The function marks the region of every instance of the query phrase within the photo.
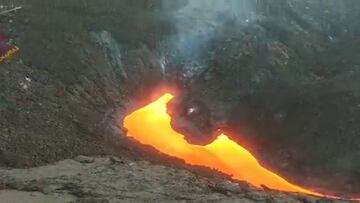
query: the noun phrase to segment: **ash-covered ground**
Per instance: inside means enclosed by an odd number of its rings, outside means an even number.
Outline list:
[[[180,89],[178,98],[171,107],[174,115],[174,127],[185,133],[190,142],[211,142],[213,131],[220,127],[231,133],[236,141],[251,150],[263,163],[295,183],[348,196],[360,194],[359,150],[360,146],[359,125],[360,108],[358,75],[359,67],[359,11],[360,3],[354,0],[344,1],[247,1],[222,1],[182,0],[176,1],[146,0],[110,0],[106,1],[92,0],[55,0],[51,1],[33,0],[1,0],[0,12],[21,5],[21,10],[0,15],[0,32],[4,33],[10,43],[20,48],[19,54],[0,65],[0,165],[4,167],[34,167],[82,155],[94,156],[111,155],[120,156],[132,161],[146,160],[152,163],[189,171],[213,179],[216,173],[208,170],[189,167],[182,162],[167,157],[127,139],[121,125],[121,118],[128,112],[145,103],[159,87],[166,85]],[[19,188],[6,186],[0,195],[18,195]],[[188,187],[193,183],[189,181],[176,187]],[[42,196],[43,190],[35,190],[36,194]],[[180,199],[179,201],[197,201],[192,199]],[[195,109],[195,113],[189,113],[189,108]],[[74,195],[69,192],[70,203]],[[170,175],[168,180],[177,179]],[[20,195],[30,195],[27,191]]]
[[[129,202],[161,202],[165,203],[172,202],[194,202],[247,203],[270,202],[276,203],[280,202],[295,203],[314,203],[323,202],[346,203],[346,201],[337,201],[323,200],[313,197],[308,197],[297,194],[287,194],[271,191],[260,190],[240,182],[231,182],[223,178],[214,176],[210,178],[193,174],[187,170],[182,170],[155,164],[144,161],[135,161],[123,158],[109,156],[105,157],[90,157],[80,156],[70,160],[66,160],[42,167],[29,169],[0,170],[0,197],[2,202],[17,203],[67,203],[71,202],[82,203],[106,203]]]
[[[219,25],[206,45],[199,60],[205,68],[190,80],[189,89],[171,105],[173,110],[173,126],[187,135],[188,142],[206,144],[214,140],[218,129],[222,129],[240,144],[248,149],[260,159],[262,163],[283,175],[294,182],[324,191],[329,191],[357,195],[360,190],[360,153],[360,130],[359,126],[360,118],[359,76],[360,72],[359,43],[360,25],[356,20],[359,16],[360,3],[356,1],[272,1],[267,3],[259,0],[244,23],[235,18],[224,22]]]

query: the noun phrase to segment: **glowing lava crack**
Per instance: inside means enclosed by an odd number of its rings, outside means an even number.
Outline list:
[[[183,135],[176,132],[170,125],[171,117],[167,114],[166,105],[173,97],[171,94],[166,94],[154,102],[134,112],[126,117],[124,121],[124,127],[128,129],[128,136],[132,137],[141,143],[147,145],[151,145],[161,152],[166,154],[172,156],[185,160],[188,164],[205,166],[216,169],[224,173],[232,175],[236,179],[246,181],[258,187],[264,185],[269,188],[289,192],[297,192],[320,196],[326,196],[321,194],[305,189],[290,183],[283,178],[261,166],[254,156],[245,149],[233,141],[229,139],[226,135],[222,134],[211,144],[204,146],[193,145],[186,142]]]

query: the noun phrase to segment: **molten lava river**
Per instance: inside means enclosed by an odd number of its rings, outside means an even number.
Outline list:
[[[167,113],[166,104],[174,97],[170,94],[165,94],[154,102],[132,113],[125,118],[124,122],[124,126],[128,131],[128,136],[133,138],[143,144],[152,146],[161,152],[166,154],[184,160],[187,164],[205,166],[211,168],[216,169],[226,174],[232,175],[234,179],[242,180],[250,183],[258,187],[265,186],[272,189],[288,192],[296,192],[325,197],[325,195],[300,187],[290,183],[283,178],[260,165],[256,158],[248,151],[230,139],[224,134],[219,135],[217,139],[209,145],[203,146],[194,145],[190,144],[185,140],[183,135],[175,131],[170,124],[171,118]]]

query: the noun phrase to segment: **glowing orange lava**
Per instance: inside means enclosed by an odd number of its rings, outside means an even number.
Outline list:
[[[211,144],[204,146],[193,145],[186,142],[184,135],[180,134],[173,130],[170,124],[171,118],[167,113],[166,108],[166,104],[174,97],[170,94],[165,94],[154,102],[134,112],[126,117],[124,121],[124,125],[128,130],[128,136],[132,137],[143,144],[152,146],[163,153],[185,160],[188,164],[205,166],[216,169],[222,172],[233,176],[233,178],[246,181],[258,187],[264,185],[269,188],[289,192],[297,192],[320,196],[326,196],[300,187],[290,183],[283,178],[261,166],[254,156],[248,151],[233,141],[229,139],[226,135],[222,134]]]

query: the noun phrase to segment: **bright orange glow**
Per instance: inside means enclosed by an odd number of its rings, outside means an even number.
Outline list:
[[[152,146],[161,152],[184,160],[189,164],[205,166],[211,168],[216,169],[226,174],[232,175],[236,179],[246,181],[258,187],[264,185],[269,188],[289,192],[297,192],[320,196],[326,196],[321,194],[305,189],[290,183],[283,178],[261,166],[254,156],[247,150],[228,138],[225,134],[221,134],[214,142],[206,146],[199,146],[190,144],[184,139],[184,135],[180,134],[173,130],[170,124],[171,118],[166,111],[166,104],[174,97],[170,94],[165,94],[154,102],[134,112],[126,117],[124,121],[124,125],[128,130],[128,135],[143,144]]]

